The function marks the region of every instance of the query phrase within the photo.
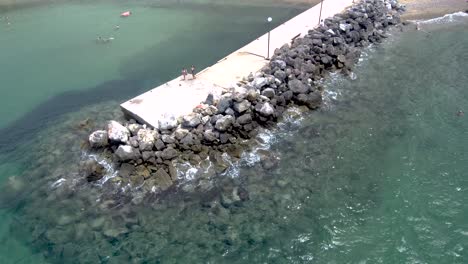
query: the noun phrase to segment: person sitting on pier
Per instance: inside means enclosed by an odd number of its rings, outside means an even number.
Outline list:
[[[193,80],[194,79],[196,79],[195,72],[195,68],[193,64],[191,67],[191,72]]]
[[[187,79],[186,78],[187,72],[186,68],[183,68],[182,71],[183,80]]]

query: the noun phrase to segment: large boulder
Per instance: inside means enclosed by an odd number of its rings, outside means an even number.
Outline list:
[[[230,115],[227,115],[222,117],[216,121],[215,128],[220,131],[225,131],[229,129],[232,125],[234,123],[235,119],[234,117]]]
[[[104,147],[108,145],[108,136],[107,131],[102,130],[98,130],[94,132],[89,136],[89,142],[91,147],[96,148]]]
[[[159,134],[155,131],[150,129],[140,129],[137,134],[137,138],[139,142],[139,149],[142,151],[150,151],[152,150],[158,135]]]
[[[122,125],[118,122],[113,120],[108,123],[107,132],[109,140],[112,142],[120,144],[121,143],[125,144],[127,143],[130,136],[130,132],[126,127]]]
[[[175,128],[178,126],[178,122],[176,118],[173,116],[168,116],[170,117],[166,117],[160,120],[158,120],[158,125],[160,130],[170,130]]]
[[[128,145],[120,145],[115,152],[115,154],[121,162],[122,161],[127,161],[136,160],[140,158],[141,158],[141,154],[139,150],[138,149]]]
[[[297,79],[293,79],[288,82],[289,89],[293,92],[297,94],[302,93],[306,93],[309,91],[309,87],[303,83],[299,80]]]

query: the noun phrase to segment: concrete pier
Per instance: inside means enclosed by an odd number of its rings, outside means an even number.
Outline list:
[[[185,81],[179,77],[121,104],[121,109],[126,115],[152,127],[158,128],[158,120],[173,117],[177,118],[188,114],[211,93],[220,93],[224,88],[228,88],[250,74],[258,71],[268,63],[267,56],[268,32],[250,43],[225,57],[213,65],[199,72],[193,80],[190,74]],[[270,57],[274,50],[292,42],[293,37],[306,35],[309,30],[318,26],[321,6],[320,3],[270,31]],[[353,3],[353,0],[324,0],[322,8],[322,19],[330,17],[341,12]]]

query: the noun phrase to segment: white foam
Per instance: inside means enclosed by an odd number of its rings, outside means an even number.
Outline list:
[[[56,188],[62,185],[66,180],[67,179],[61,178],[60,179],[51,184],[51,188]]]
[[[457,13],[448,14],[444,15],[444,16],[426,20],[416,20],[412,21],[415,22],[419,24],[437,24],[450,23],[456,21],[457,18],[468,17],[468,14],[464,12],[455,12]]]

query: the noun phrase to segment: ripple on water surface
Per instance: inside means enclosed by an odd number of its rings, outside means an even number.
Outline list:
[[[51,262],[63,263],[71,259],[96,263],[157,262],[264,263],[466,263],[468,209],[466,204],[468,147],[466,116],[456,116],[458,108],[468,105],[466,63],[459,54],[467,54],[468,43],[466,21],[445,24],[443,28],[424,25],[424,32],[407,32],[396,34],[384,45],[372,48],[355,69],[355,79],[337,76],[326,82],[326,107],[281,124],[273,131],[260,134],[259,147],[232,166],[233,170],[204,182],[203,188],[175,191],[164,195],[134,198],[120,191],[103,186],[76,185],[72,189],[61,183],[53,190],[42,188],[74,170],[65,161],[78,160],[81,152],[47,154],[55,145],[75,146],[79,144],[64,134],[75,120],[82,120],[87,110],[71,114],[68,123],[50,129],[34,160],[50,164],[46,159],[53,159],[57,166],[45,168],[34,162],[27,195],[15,209],[15,221],[8,226],[10,234],[20,238],[30,247]],[[266,166],[261,161],[262,148],[276,154],[277,162]],[[193,169],[180,177],[191,179],[197,174]],[[113,115],[109,109],[103,120]],[[102,104],[98,109],[102,110],[110,107]],[[51,138],[58,140],[49,144]]]

